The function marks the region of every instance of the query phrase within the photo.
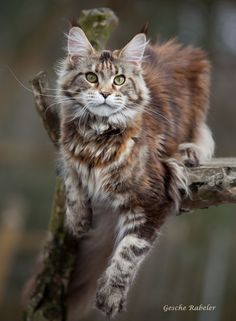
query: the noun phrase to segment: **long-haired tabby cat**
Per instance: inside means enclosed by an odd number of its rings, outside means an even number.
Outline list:
[[[167,216],[178,211],[183,193],[188,193],[185,166],[194,166],[212,157],[214,144],[210,131],[205,123],[209,97],[209,63],[205,55],[201,50],[190,47],[184,48],[174,41],[163,44],[149,45],[144,34],[137,34],[122,50],[108,51],[95,51],[83,31],[77,27],[73,27],[68,34],[68,55],[61,65],[58,78],[58,98],[60,102],[61,128],[60,149],[66,195],[66,222],[68,227],[75,236],[80,238],[99,225],[104,227],[92,245],[96,248],[97,244],[109,230],[108,221],[117,221],[114,231],[114,242],[111,255],[106,268],[100,276],[97,285],[95,305],[109,317],[124,309],[128,291],[140,265],[149,252]],[[99,214],[96,220],[93,218],[99,203]],[[90,264],[97,262],[91,259]]]

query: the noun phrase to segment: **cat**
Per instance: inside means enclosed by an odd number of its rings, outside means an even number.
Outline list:
[[[182,197],[188,193],[188,179],[185,166],[196,166],[212,157],[214,150],[214,142],[206,121],[209,99],[210,64],[204,52],[199,49],[191,47],[183,47],[174,40],[161,44],[149,45],[145,33],[139,33],[121,50],[95,50],[80,27],[71,27],[68,36],[68,51],[67,56],[60,65],[58,76],[58,100],[60,104],[61,133],[60,144],[60,154],[66,198],[66,224],[71,233],[80,240],[94,227],[93,215],[99,203],[108,206],[118,218],[115,231],[115,240],[108,266],[99,278],[95,301],[97,307],[109,317],[113,317],[125,308],[129,288],[141,264],[148,254],[159,234],[166,217],[179,211]],[[106,219],[102,223],[106,234]]]

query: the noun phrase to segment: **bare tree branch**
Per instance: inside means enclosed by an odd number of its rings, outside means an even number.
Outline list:
[[[65,201],[63,185],[60,177],[57,176],[53,207],[50,218],[49,231],[49,238],[45,247],[43,261],[39,266],[36,274],[28,281],[25,291],[25,300],[28,301],[24,314],[24,320],[29,321],[62,321],[66,320],[66,305],[65,307],[67,289],[71,273],[73,269],[76,257],[76,242],[67,232],[64,225],[65,207]],[[60,120],[55,108],[50,108],[52,103],[50,97],[50,88],[48,76],[45,72],[40,72],[31,82],[36,108],[50,139],[57,149],[60,136]],[[114,28],[118,23],[118,19],[110,9],[102,8],[82,11],[77,23],[81,25],[95,47],[99,49],[104,46]],[[28,292],[30,292],[30,297],[28,300]]]
[[[189,186],[191,193],[190,197],[184,200],[183,199],[182,209],[192,209],[207,208],[211,206],[236,203],[236,158],[216,158],[208,163],[196,168],[189,169],[189,175],[190,181]]]
[[[35,106],[38,113],[43,122],[43,124],[51,140],[56,147],[58,147],[59,135],[59,130],[60,124],[59,115],[56,113],[55,108],[50,108],[52,105],[52,99],[49,98],[53,95],[49,92],[50,84],[46,71],[41,71],[31,80],[31,84],[35,101]]]

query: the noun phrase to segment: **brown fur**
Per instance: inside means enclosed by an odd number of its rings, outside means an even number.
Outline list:
[[[167,216],[171,213],[178,211],[180,201],[187,183],[183,162],[193,165],[197,163],[197,148],[202,148],[202,139],[209,102],[209,75],[210,65],[205,54],[201,50],[190,47],[184,48],[173,40],[161,45],[147,46],[144,55],[142,65],[135,61],[129,63],[123,58],[124,50],[95,52],[88,44],[89,58],[74,55],[73,49],[64,65],[65,70],[60,78],[60,93],[70,98],[72,105],[78,103],[84,105],[81,101],[84,92],[87,96],[104,92],[118,99],[126,96],[128,103],[124,112],[131,111],[133,116],[121,119],[111,116],[101,116],[93,114],[100,105],[86,113],[84,117],[71,118],[72,108],[62,104],[61,117],[61,150],[67,199],[67,223],[72,232],[78,237],[82,237],[91,227],[91,208],[95,209],[99,202],[114,209],[114,213],[118,213],[119,220],[117,242],[113,249],[113,254],[106,270],[99,281],[96,302],[97,307],[108,315],[113,316],[124,307],[129,285],[135,274],[135,271],[149,250]],[[105,82],[106,77],[114,77],[118,74],[123,74],[127,77],[124,86],[118,86]],[[85,78],[89,68],[94,71],[102,80],[89,85]],[[135,39],[142,40],[143,36]]]

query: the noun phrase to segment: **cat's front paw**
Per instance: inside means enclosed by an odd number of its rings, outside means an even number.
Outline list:
[[[98,289],[96,295],[96,307],[100,310],[107,316],[112,319],[116,314],[125,310],[126,297],[126,293],[124,287],[117,284],[112,284],[114,283],[109,282],[109,280],[101,279],[103,280],[100,280]]]
[[[179,151],[180,157],[186,167],[195,167],[199,165],[199,151],[197,145],[193,143],[184,143],[179,145]]]

